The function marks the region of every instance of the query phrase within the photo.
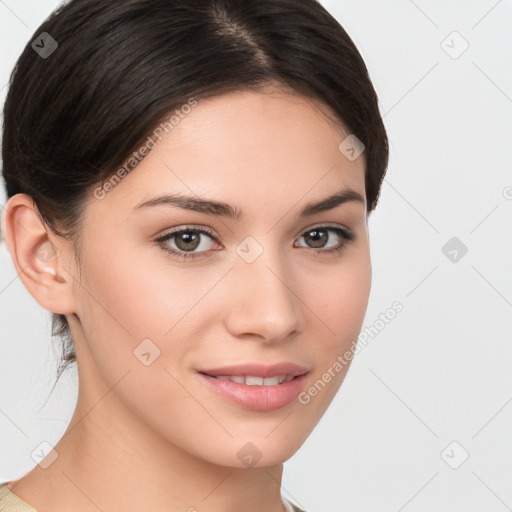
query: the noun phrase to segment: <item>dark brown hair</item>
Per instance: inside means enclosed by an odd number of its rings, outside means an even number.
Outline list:
[[[279,84],[304,97],[319,100],[365,145],[365,184],[368,212],[375,208],[388,162],[388,140],[378,106],[378,100],[363,59],[342,26],[315,0],[72,0],[54,11],[36,31],[19,58],[11,76],[4,111],[2,158],[7,197],[24,192],[32,197],[42,220],[57,234],[72,241],[76,250],[79,246],[80,221],[86,199],[92,189],[112,175],[170,112],[184,104],[192,97],[200,99],[238,90],[257,90],[267,84]],[[65,315],[52,314],[52,336],[63,338],[62,359],[57,378],[76,358]],[[52,54],[44,55],[35,49],[43,47]]]

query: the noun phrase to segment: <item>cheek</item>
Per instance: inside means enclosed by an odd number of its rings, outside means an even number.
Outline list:
[[[107,253],[108,259],[92,252],[87,255],[88,264],[82,273],[84,285],[88,292],[81,293],[79,315],[92,357],[106,383],[112,384],[127,371],[131,370],[131,377],[143,370],[138,387],[133,392],[134,397],[145,389],[156,389],[162,391],[162,386],[173,385],[172,379],[165,369],[175,374],[188,369],[194,365],[195,344],[193,340],[203,338],[201,331],[209,328],[209,321],[219,317],[212,313],[214,306],[208,294],[219,277],[211,272],[201,275],[188,269],[174,267],[162,257],[155,258],[145,249],[119,250],[114,244]],[[179,396],[181,391],[178,385],[173,391]],[[164,393],[167,397],[174,392],[166,389]]]
[[[360,250],[354,251],[345,259],[341,258],[338,264],[334,264],[325,274],[320,271],[318,281],[308,280],[302,296],[309,298],[306,303],[317,316],[318,321],[322,324],[324,333],[321,337],[324,341],[324,349],[331,350],[344,350],[359,334],[366,312],[371,286],[371,263],[369,253],[363,246]]]
[[[371,263],[368,251],[362,250],[351,253],[351,258],[340,259],[339,265],[335,265],[317,281],[317,286],[313,287],[312,282],[308,280],[308,288],[303,290],[304,297],[309,297],[308,302],[315,315],[311,317],[308,329],[315,341],[315,350],[311,353],[311,346],[305,345],[305,349],[310,353],[311,360],[315,361],[315,366],[302,401],[298,400],[315,422],[320,418],[336,394],[344,379],[352,362],[358,338],[366,312],[371,286]]]
[[[344,341],[355,339],[358,335],[367,309],[371,283],[371,272],[368,265],[359,265],[352,269],[350,273],[344,274],[337,286],[332,285],[326,295],[327,304],[326,309],[332,329],[336,334],[336,338],[342,337]]]
[[[88,262],[83,274],[89,293],[82,294],[82,303],[84,307],[84,317],[90,321],[89,327],[104,330],[115,330],[134,341],[154,337],[162,337],[186,312],[194,298],[201,294],[196,282],[191,282],[191,274],[178,271],[174,272],[170,266],[155,265],[148,251],[157,251],[156,247],[138,251],[136,247],[120,251],[116,245],[103,249],[107,257],[90,252],[87,257]]]

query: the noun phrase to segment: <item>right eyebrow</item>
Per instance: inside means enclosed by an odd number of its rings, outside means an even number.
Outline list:
[[[179,194],[174,194],[170,195],[164,195],[158,196],[140,203],[133,208],[136,209],[161,205],[169,205],[178,207],[184,209],[196,211],[210,215],[227,217],[236,220],[241,220],[243,216],[242,212],[237,208],[223,202]]]

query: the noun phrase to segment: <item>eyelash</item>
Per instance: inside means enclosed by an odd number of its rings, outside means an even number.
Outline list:
[[[196,253],[190,252],[182,252],[169,247],[165,242],[180,234],[187,232],[200,233],[208,236],[216,242],[219,243],[212,231],[202,228],[187,227],[167,233],[155,240],[163,250],[183,260],[195,259],[202,256],[209,251],[201,251]],[[340,253],[347,245],[355,240],[355,234],[347,229],[332,225],[321,225],[312,227],[301,234],[301,237],[313,231],[326,231],[337,234],[342,240],[338,246],[328,249],[319,249],[309,248],[313,253],[330,254]]]

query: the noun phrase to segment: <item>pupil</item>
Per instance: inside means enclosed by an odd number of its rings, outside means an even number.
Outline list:
[[[326,232],[327,231],[315,230],[314,230],[309,233],[308,237],[308,238],[312,239],[313,247],[321,247],[325,245],[326,241],[321,239],[325,238]]]
[[[193,249],[197,248],[198,244],[199,237],[197,233],[191,232],[183,232],[176,240],[176,245],[182,250],[186,250]],[[189,244],[194,242],[197,242],[191,247]],[[179,246],[183,244],[185,246]],[[180,242],[184,241],[184,243]]]

